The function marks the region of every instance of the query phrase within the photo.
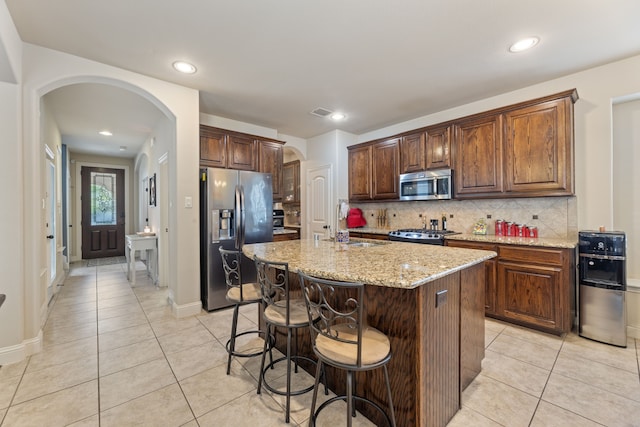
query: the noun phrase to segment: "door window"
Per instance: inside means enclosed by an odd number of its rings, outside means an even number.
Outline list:
[[[115,225],[117,221],[116,208],[116,173],[91,172],[91,226],[106,225]]]

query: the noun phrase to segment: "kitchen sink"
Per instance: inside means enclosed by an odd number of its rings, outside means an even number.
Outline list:
[[[387,244],[387,242],[383,242],[355,241],[351,241],[346,244],[350,246],[363,247],[369,247],[382,245]]]

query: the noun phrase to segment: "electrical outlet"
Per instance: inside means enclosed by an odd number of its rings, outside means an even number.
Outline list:
[[[487,219],[491,219],[492,217],[492,215],[491,214],[487,214],[486,217]]]
[[[446,303],[447,299],[447,294],[448,290],[442,290],[437,292],[436,291],[435,307],[437,308],[444,305]]]
[[[539,216],[538,215],[534,215],[533,214],[532,219],[535,220],[539,219]]]

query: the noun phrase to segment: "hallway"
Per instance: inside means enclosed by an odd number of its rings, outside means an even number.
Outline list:
[[[224,346],[230,331],[231,309],[175,320],[167,304],[168,289],[157,289],[146,276],[143,263],[138,262],[135,288],[126,281],[126,264],[88,266],[84,262],[73,264],[69,275],[52,303],[44,331],[44,350],[21,363],[0,367],[0,427],[40,426],[209,426],[284,426],[283,397],[256,393],[259,358],[234,359],[231,376],[225,375],[226,353]],[[630,339],[628,348],[621,349],[592,342],[569,333],[564,339],[487,319],[485,334],[486,355],[482,372],[463,394],[463,408],[448,426],[640,426],[640,385],[638,365],[638,341]],[[306,425],[311,397],[310,393],[292,399],[292,426]],[[343,408],[324,411],[318,426],[344,425]],[[256,329],[257,311],[255,305],[243,308],[239,324],[243,330]],[[273,371],[273,383],[282,383],[284,368]],[[295,376],[298,383],[309,383],[313,378],[304,373]],[[354,426],[371,425],[366,419],[357,416]],[[245,346],[261,345],[260,339],[252,339]]]

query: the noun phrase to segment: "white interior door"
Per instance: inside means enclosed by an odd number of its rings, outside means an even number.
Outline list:
[[[322,239],[332,237],[333,221],[331,216],[333,195],[332,176],[332,165],[321,165],[323,166],[313,167],[308,169],[306,178],[307,188],[307,212],[306,235],[312,238],[318,236]]]
[[[47,289],[47,295],[49,299],[54,295],[54,285],[57,273],[56,266],[57,245],[56,226],[56,169],[54,161],[47,160],[47,187],[45,207],[46,213],[46,217],[47,257],[47,266],[49,274]]]

